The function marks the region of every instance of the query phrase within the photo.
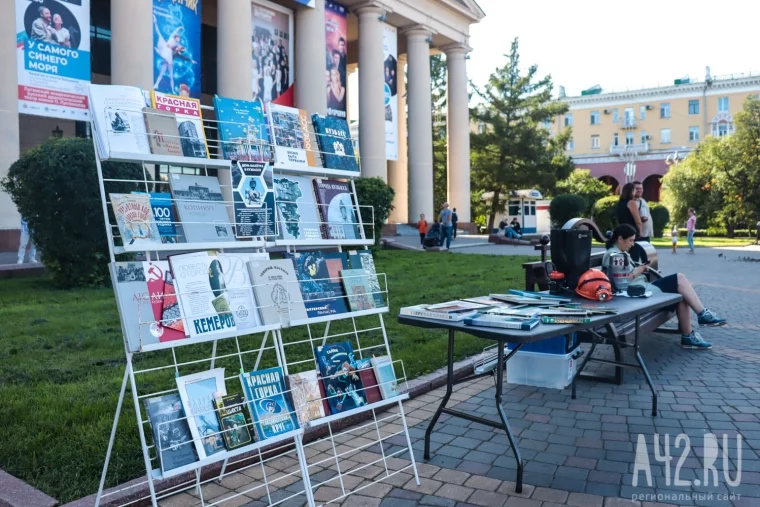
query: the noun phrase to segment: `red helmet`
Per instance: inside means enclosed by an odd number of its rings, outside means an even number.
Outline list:
[[[582,274],[579,280],[576,290],[577,294],[585,298],[596,301],[605,301],[613,298],[612,287],[608,277],[602,271],[595,269],[590,269]]]

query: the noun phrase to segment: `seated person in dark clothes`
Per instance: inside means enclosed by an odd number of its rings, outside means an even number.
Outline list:
[[[712,345],[701,338],[700,334],[694,331],[691,324],[690,309],[697,313],[699,326],[721,326],[726,324],[726,320],[721,318],[703,305],[687,278],[681,273],[666,276],[647,285],[647,290],[660,291],[667,293],[680,294],[683,298],[676,308],[679,327],[682,334],[681,343],[682,348],[701,349],[709,349]],[[644,273],[649,269],[647,264],[635,264],[628,253],[635,243],[636,230],[631,225],[623,224],[615,228],[612,236],[606,243],[607,249],[603,257],[602,266],[607,273],[611,273],[612,261],[612,255],[623,253],[626,261],[624,269],[629,271],[628,276],[632,283],[645,284],[646,280]]]
[[[510,224],[510,227],[514,229],[518,236],[521,236],[521,226],[519,222],[516,217],[514,218],[513,218]]]

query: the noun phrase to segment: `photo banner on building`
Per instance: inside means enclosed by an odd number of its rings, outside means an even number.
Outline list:
[[[201,92],[201,0],[153,0],[153,52],[154,90],[162,93],[200,98]]]
[[[291,10],[264,0],[258,0],[252,3],[252,78],[253,100],[258,100],[265,104],[269,102],[286,106],[294,106],[293,67],[292,57],[293,53],[293,14]]]
[[[18,91],[19,113],[75,120],[89,121],[88,102],[88,86],[90,79],[90,0],[15,0]]]
[[[346,120],[347,82],[346,56],[347,52],[347,16],[348,10],[343,5],[327,0],[325,5],[326,56],[327,115]]]
[[[398,161],[398,111],[397,88],[397,29],[390,25],[384,23],[383,38],[384,66],[385,85],[384,90],[385,120],[386,152],[386,160]]]

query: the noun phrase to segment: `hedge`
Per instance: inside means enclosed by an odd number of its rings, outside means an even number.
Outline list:
[[[556,196],[551,202],[549,211],[551,221],[554,227],[562,227],[568,221],[574,218],[583,217],[588,207],[586,200],[581,196],[569,194]]]

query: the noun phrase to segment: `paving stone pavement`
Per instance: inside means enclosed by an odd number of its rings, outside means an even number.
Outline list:
[[[570,391],[505,384],[503,405],[517,439],[525,465],[524,489],[521,495],[515,494],[515,462],[505,435],[500,430],[443,415],[432,436],[430,461],[422,461],[424,431],[446,389],[441,388],[404,403],[421,484],[414,480],[403,434],[386,438],[382,453],[389,457],[387,470],[379,446],[370,444],[377,434],[392,435],[402,428],[392,414],[380,414],[388,422],[361,426],[337,442],[338,464],[330,441],[319,441],[306,447],[317,504],[333,501],[329,505],[383,507],[443,506],[522,507],[661,507],[669,505],[760,507],[760,327],[757,316],[760,305],[760,264],[735,260],[747,253],[733,251],[725,261],[716,249],[700,249],[694,257],[660,250],[662,272],[684,272],[706,305],[730,320],[730,326],[702,331],[704,337],[715,345],[711,351],[682,351],[677,336],[653,334],[642,339],[642,355],[658,389],[660,413],[656,418],[650,415],[651,394],[641,373],[628,370],[622,386],[580,380],[577,400],[570,398]],[[209,484],[205,500],[230,498],[221,507],[244,505],[254,507],[280,501],[282,506],[305,505],[294,459],[277,458],[267,464],[267,477],[279,477],[280,482],[267,493],[261,488],[251,492],[252,483],[261,478],[255,471],[229,475],[222,484]],[[490,419],[496,419],[493,379],[485,378],[457,386],[449,404]],[[720,452],[715,464],[719,481],[703,486],[710,451],[706,434],[716,435]],[[651,482],[643,471],[634,475],[638,439],[642,437],[650,464]],[[161,504],[167,506],[201,504],[197,496],[185,492]],[[655,434],[659,435],[660,451],[668,444],[670,460],[657,460],[653,446]],[[729,485],[735,479],[741,462],[741,483]],[[737,435],[741,435],[741,460],[737,452]],[[686,485],[675,485],[676,474]],[[386,476],[383,482],[373,485],[371,481]],[[342,498],[343,490],[357,492]]]

